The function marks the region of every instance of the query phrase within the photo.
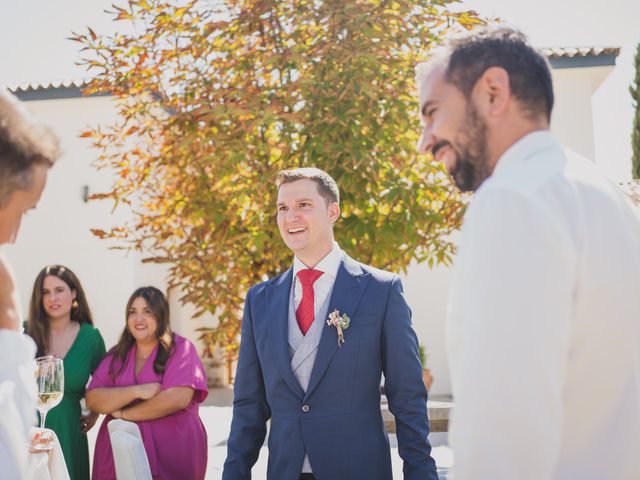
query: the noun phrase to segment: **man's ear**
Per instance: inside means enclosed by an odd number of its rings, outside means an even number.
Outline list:
[[[498,117],[505,113],[511,101],[511,92],[508,73],[504,68],[495,66],[487,69],[479,78],[473,88],[471,95],[477,108],[484,113],[487,118]]]
[[[328,205],[328,212],[330,220],[334,223],[337,221],[340,216],[340,208],[338,203],[334,202]]]

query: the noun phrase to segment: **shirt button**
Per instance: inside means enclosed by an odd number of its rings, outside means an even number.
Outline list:
[[[306,405],[303,405],[301,409],[305,413],[309,412],[310,408],[309,405],[305,404]]]

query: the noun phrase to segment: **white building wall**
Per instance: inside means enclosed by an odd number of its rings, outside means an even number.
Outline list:
[[[555,103],[551,123],[552,130],[565,145],[590,160],[595,160],[594,129],[594,119],[592,105],[592,97],[605,78],[611,72],[612,67],[601,66],[573,69],[569,68],[557,69],[552,71],[554,85]]]
[[[563,142],[567,146],[588,159],[594,160],[593,126],[592,111],[590,99],[592,91],[591,82],[589,76],[583,75],[581,70],[563,69],[554,72],[555,105],[551,121],[552,129]]]
[[[412,309],[412,321],[419,341],[425,348],[427,366],[430,370],[433,377],[433,381],[430,391],[430,395],[450,395],[451,389],[449,370],[446,351],[446,345],[445,324],[448,298],[452,272],[450,268],[440,266],[433,269],[429,268],[426,263],[412,265],[408,270],[408,274],[402,276],[402,280],[406,298]]]

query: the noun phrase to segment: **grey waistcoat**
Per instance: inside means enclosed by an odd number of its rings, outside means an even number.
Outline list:
[[[288,326],[288,335],[289,351],[291,358],[291,368],[294,375],[305,393],[307,390],[322,333],[328,317],[329,304],[331,299],[333,287],[315,315],[314,320],[307,333],[303,335],[297,323],[294,304],[294,296],[295,278],[290,295],[289,305]],[[308,457],[305,453],[305,455],[302,472],[312,472]]]

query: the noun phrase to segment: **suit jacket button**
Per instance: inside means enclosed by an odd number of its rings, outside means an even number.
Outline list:
[[[305,413],[309,412],[310,408],[309,405],[305,404],[306,405],[303,405],[301,409]]]

